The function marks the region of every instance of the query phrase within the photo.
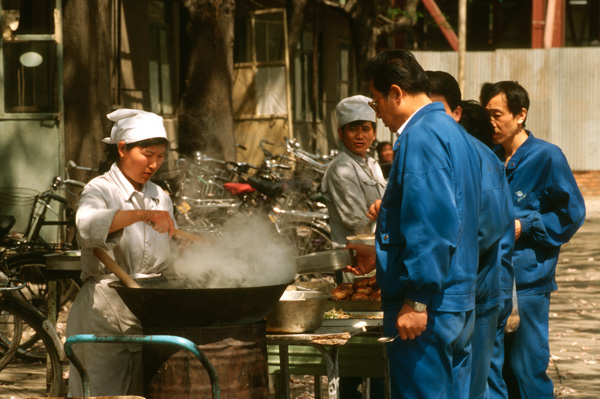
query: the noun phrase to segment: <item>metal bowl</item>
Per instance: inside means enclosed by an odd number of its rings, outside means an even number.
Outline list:
[[[329,295],[321,292],[299,291],[286,291],[270,313],[266,316],[267,326],[266,328],[268,332],[281,333],[301,333],[313,331],[319,328],[322,324],[325,307]]]

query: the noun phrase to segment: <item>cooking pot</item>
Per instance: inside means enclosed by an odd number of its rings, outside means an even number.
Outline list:
[[[281,298],[272,311],[266,316],[267,324],[267,331],[279,333],[300,333],[313,331],[320,327],[322,323],[326,304],[329,294],[316,291],[285,291]]]
[[[119,281],[109,283],[110,287],[114,288],[127,306],[140,321],[143,327],[196,327],[241,324],[249,324],[262,321],[277,303],[282,294],[290,283],[256,287],[224,288],[189,288],[189,279],[161,277],[135,279],[141,288],[129,288]]]

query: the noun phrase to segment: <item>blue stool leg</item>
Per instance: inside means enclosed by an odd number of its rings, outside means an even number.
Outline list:
[[[73,353],[72,349],[72,345],[82,343],[131,343],[154,344],[172,346],[178,347],[186,349],[194,354],[205,368],[209,376],[211,382],[212,394],[213,399],[220,399],[220,386],[216,370],[210,361],[202,351],[194,343],[187,339],[182,337],[167,335],[160,335],[138,336],[134,335],[124,336],[99,336],[92,334],[79,334],[71,336],[67,339],[64,345],[66,355],[78,371],[82,379],[84,397],[91,397],[91,389],[89,376],[85,368]]]

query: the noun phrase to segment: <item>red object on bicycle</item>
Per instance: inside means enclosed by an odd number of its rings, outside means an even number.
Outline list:
[[[231,183],[226,183],[224,184],[224,188],[233,194],[237,195],[240,194],[246,194],[255,192],[256,190],[246,183],[233,183],[229,182]]]

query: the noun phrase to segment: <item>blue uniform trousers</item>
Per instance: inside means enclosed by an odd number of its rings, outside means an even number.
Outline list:
[[[508,398],[507,388],[503,378],[502,372],[504,364],[505,354],[504,342],[505,340],[505,328],[508,318],[512,311],[512,297],[501,302],[498,314],[498,322],[496,332],[492,359],[488,378],[485,399],[504,399]]]
[[[486,386],[492,358],[498,322],[498,317],[499,305],[480,313],[476,313],[475,325],[471,343],[473,356],[472,360],[470,390],[470,399],[480,399],[485,397]]]
[[[504,377],[510,398],[537,399],[554,398],[553,383],[547,374],[550,353],[549,348],[549,315],[550,293],[518,296],[518,304],[520,319],[520,323],[516,332],[507,335],[505,339],[505,352]]]
[[[397,339],[387,345],[390,370],[392,398],[428,399],[469,398],[469,392],[471,365],[471,338],[473,331],[475,318],[474,310],[464,312],[444,312],[428,311],[428,321],[426,330],[413,340],[405,340]],[[387,337],[397,335],[396,323],[397,311],[384,311],[384,331]]]

